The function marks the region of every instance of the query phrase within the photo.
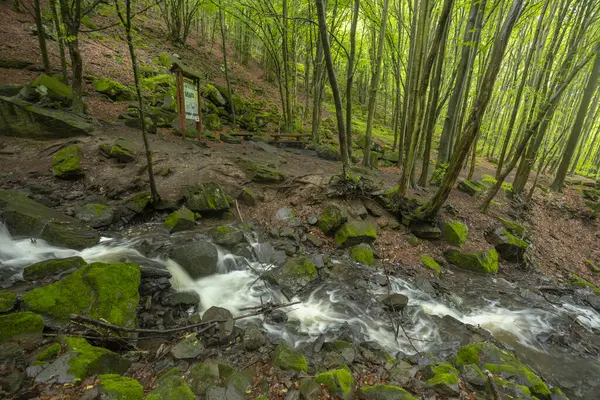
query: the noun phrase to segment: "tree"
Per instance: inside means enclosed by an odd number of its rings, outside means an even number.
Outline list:
[[[222,48],[224,68],[224,72],[227,86],[228,99],[232,116],[232,123],[235,128],[236,124],[236,112],[235,107],[232,96],[231,85],[229,77],[229,70],[227,61],[227,57],[226,40],[224,23],[223,10],[221,3],[219,3],[219,21],[221,34]]]
[[[42,19],[40,5],[40,0],[33,0],[37,33],[43,64],[45,74],[50,74],[51,70],[46,43],[46,35],[45,30]]]
[[[352,146],[352,89],[354,78],[356,50],[356,34],[360,5],[360,0],[354,0],[354,4],[352,14],[352,18],[350,30],[350,52],[347,63],[346,82],[346,147],[349,159],[351,158]]]

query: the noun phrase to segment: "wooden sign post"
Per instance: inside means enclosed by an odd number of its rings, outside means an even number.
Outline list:
[[[186,136],[186,120],[193,120],[196,122],[197,136],[198,141],[202,136],[203,126],[201,105],[200,84],[200,74],[192,70],[180,62],[174,62],[169,70],[175,74],[176,86],[176,97],[178,109],[180,129],[184,140]]]

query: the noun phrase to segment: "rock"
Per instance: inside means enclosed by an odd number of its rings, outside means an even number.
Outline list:
[[[222,107],[226,105],[227,104],[226,100],[219,90],[214,86],[210,84],[207,84],[206,87],[202,93],[202,96],[206,98],[211,101],[214,105]]]
[[[497,219],[499,220],[508,231],[515,235],[518,235],[522,237],[525,235],[525,227],[513,221],[499,217]]]
[[[460,181],[458,185],[458,189],[466,193],[471,196],[475,196],[487,188],[486,187],[483,183],[477,181],[463,180],[461,181]]]
[[[200,297],[198,293],[194,291],[190,290],[176,291],[172,290],[163,295],[161,302],[165,306],[177,308],[178,307],[185,309],[189,309],[190,307],[197,308],[200,302]]]
[[[450,220],[442,224],[442,232],[443,236],[447,243],[453,246],[459,247],[463,246],[467,239],[468,231],[468,226],[458,221]]]
[[[229,226],[222,225],[214,228],[210,229],[208,233],[214,243],[224,246],[229,247],[235,246],[235,245],[244,241],[245,240],[243,232],[239,229]]]
[[[79,116],[63,110],[55,109],[49,109],[34,105],[24,100],[14,97],[6,97],[0,96],[0,130],[4,135],[40,139],[57,139],[89,135],[93,128],[86,120]]]
[[[254,351],[259,349],[267,342],[259,326],[254,325],[250,325],[245,331],[243,337],[244,348],[250,351]]]
[[[372,243],[377,237],[375,229],[371,224],[365,221],[348,221],[336,231],[334,238],[337,245],[342,247],[346,247],[365,242],[366,243]]]
[[[591,282],[574,273],[570,273],[569,278],[569,283],[572,285],[590,289],[594,292],[598,294],[600,294],[600,288],[599,288]]]
[[[92,229],[83,225],[75,219],[59,213],[35,201],[16,191],[0,190],[0,218],[6,225],[13,236],[22,236],[42,239],[53,245],[79,250],[97,244],[99,240],[99,234]]]
[[[126,101],[134,99],[134,94],[132,90],[128,87],[109,78],[104,77],[93,80],[92,85],[96,91],[105,95],[112,100],[117,101]]]
[[[369,386],[364,386],[359,389],[359,399],[364,400],[418,400],[418,399],[405,390],[396,386],[388,385],[381,385]]]
[[[94,263],[80,268],[61,281],[27,292],[22,299],[24,308],[54,319],[58,322],[63,323],[68,322],[70,314],[81,314],[96,319],[105,319],[107,322],[126,327],[134,327],[136,323],[136,310],[138,306],[140,297],[138,291],[140,283],[140,271],[138,265],[125,263],[114,263],[110,264]]]
[[[194,359],[198,357],[204,351],[204,346],[201,340],[194,333],[187,336],[181,340],[176,344],[172,347],[170,352],[175,360]]]
[[[304,379],[300,382],[299,389],[300,395],[303,400],[318,400],[321,392],[321,386],[312,379]]]
[[[441,267],[439,263],[432,257],[426,254],[421,254],[421,264],[425,267],[430,269],[434,271],[434,272],[438,277],[440,275]]]
[[[218,324],[220,333],[222,338],[228,337],[232,334],[235,324],[232,313],[227,309],[220,307],[212,306],[207,310],[202,317],[202,322],[221,321],[225,321]]]
[[[194,214],[190,209],[183,208],[172,213],[165,219],[164,226],[170,233],[174,233],[194,228],[196,225]]]
[[[400,361],[390,369],[388,373],[388,380],[389,382],[403,386],[407,385],[410,381],[417,374],[418,368],[411,365],[404,361]]]
[[[300,291],[306,286],[318,278],[318,273],[314,264],[305,257],[297,257],[288,259],[283,266],[267,272],[264,277],[267,281],[280,287],[283,293],[287,295],[292,296]]]
[[[81,148],[77,145],[71,145],[62,149],[56,153],[53,159],[53,173],[55,177],[67,180],[78,179],[84,176],[83,170],[81,167],[81,161],[82,153]]]
[[[126,163],[133,162],[136,160],[136,155],[137,151],[134,143],[127,139],[120,137],[115,140],[114,144],[110,147],[110,156],[118,160],[118,161]]]
[[[23,89],[24,85],[18,84],[0,84],[0,96],[6,97],[10,97],[17,96],[20,92]],[[3,60],[0,60],[0,66],[2,61]]]
[[[356,354],[355,350],[351,343],[347,341],[343,340],[336,340],[332,342],[327,342],[323,344],[323,349],[335,354],[341,357],[341,362],[336,366],[343,365],[348,365],[352,364],[355,360]]]
[[[452,397],[460,395],[459,389],[458,372],[454,367],[449,364],[440,364],[433,368],[433,376],[429,379],[427,381],[428,386],[432,387],[439,395]]]
[[[493,245],[498,253],[502,258],[512,262],[523,262],[525,254],[530,244],[508,232],[507,228],[499,228],[486,235],[486,240]]]
[[[103,348],[90,345],[85,339],[76,337],[63,337],[62,341],[65,348],[65,353],[52,362],[43,365],[40,372],[35,377],[35,383],[55,382],[61,384],[79,382],[87,377],[98,374],[123,374],[130,366],[131,362],[118,354]]]
[[[283,370],[288,370],[301,372],[307,372],[307,362],[305,357],[300,353],[294,350],[289,346],[285,344],[279,344],[276,348],[273,354],[273,364]]]
[[[498,253],[494,248],[486,252],[472,253],[464,253],[458,250],[452,249],[443,254],[448,262],[460,268],[483,273],[489,273],[496,274],[499,268],[498,261]]]
[[[219,137],[222,142],[230,144],[239,144],[241,143],[241,139],[239,137],[233,136],[225,133],[221,133]]]
[[[141,400],[144,396],[144,389],[142,386],[137,380],[116,374],[105,374],[98,376],[100,382],[98,386],[100,389],[101,395],[101,399],[130,400]]]
[[[203,119],[204,126],[209,130],[212,131],[221,131],[222,127],[222,125],[220,117],[216,114],[207,114]]]
[[[73,99],[73,92],[70,86],[65,84],[59,80],[46,74],[42,74],[31,83],[31,86],[46,96],[52,101],[60,103],[65,106],[69,106]]]
[[[152,199],[151,193],[147,191],[143,191],[131,195],[125,198],[121,203],[123,207],[135,215],[136,214],[140,214],[144,212],[150,203]]]
[[[194,185],[187,185],[182,187],[182,195],[185,199],[188,208],[195,212],[221,212],[229,209],[230,205],[226,195],[220,184],[212,182],[204,182]]]
[[[209,388],[217,385],[219,378],[218,364],[212,364],[198,363],[192,367],[186,380],[188,383],[193,393],[198,396],[204,396]]]
[[[85,223],[93,228],[99,228],[103,227],[108,226],[113,222],[114,214],[113,208],[107,205],[103,204],[95,203],[97,204],[87,204],[79,208],[76,213],[76,218]]]
[[[320,247],[323,245],[323,241],[316,235],[311,233],[306,234],[306,238],[310,243],[316,247]]]
[[[461,376],[465,382],[466,382],[477,387],[485,387],[487,382],[487,378],[486,377],[481,370],[476,364],[466,364],[461,366],[460,370]]]
[[[179,264],[190,276],[194,280],[217,273],[218,252],[216,247],[212,243],[204,241],[197,241],[182,244],[171,249],[169,257]]]
[[[350,254],[351,258],[360,263],[368,265],[374,265],[375,261],[373,251],[371,247],[367,244],[363,243],[358,245],[351,248]]]
[[[15,368],[5,367],[5,370],[3,376],[0,380],[0,391],[1,389],[6,396],[6,394],[10,395],[18,391],[21,387],[26,376],[24,373]]]
[[[215,387],[211,387],[207,389],[205,399],[208,400],[227,400],[226,393],[227,393],[225,388]]]
[[[351,399],[354,381],[352,374],[346,369],[337,369],[332,371],[328,371],[320,374],[315,377],[315,382],[325,386],[328,390],[329,394],[335,395],[343,399]]]
[[[337,146],[323,145],[317,145],[316,150],[317,156],[326,160],[335,161],[340,161],[341,157],[339,152]]]
[[[11,311],[15,306],[17,302],[17,298],[15,294],[14,293],[6,292],[0,292],[0,313],[3,313]]]
[[[32,281],[44,280],[51,277],[73,272],[87,264],[80,256],[71,257],[60,259],[52,259],[43,261],[27,266],[23,271],[23,280]]]
[[[243,204],[250,206],[254,206],[258,203],[258,199],[256,195],[252,189],[246,187],[241,190],[241,191],[237,198],[238,201]]]
[[[0,343],[12,340],[37,339],[41,338],[41,335],[44,328],[44,322],[40,316],[31,312],[19,312],[5,315],[0,315]]]
[[[178,375],[179,371],[175,368],[174,368],[158,379],[158,386],[144,398],[147,400],[195,400],[195,395],[185,381]]]
[[[402,311],[407,305],[409,300],[407,296],[397,293],[393,293],[383,299],[382,302],[387,308],[393,311]]]
[[[295,215],[294,211],[290,208],[279,208],[277,212],[273,219],[277,221],[285,221],[287,220],[295,217]]]
[[[270,324],[277,325],[285,324],[288,320],[288,316],[287,315],[284,311],[280,310],[273,310],[265,315],[265,321]]]
[[[236,162],[244,171],[246,175],[251,181],[261,183],[278,183],[285,180],[286,175],[272,164],[255,161],[248,158],[237,157]]]
[[[441,230],[436,226],[428,222],[419,221],[417,222],[411,223],[410,228],[410,232],[418,238],[423,239],[437,239],[441,237]]]
[[[334,204],[332,204],[325,207],[321,213],[318,218],[318,225],[321,230],[322,231],[327,234],[332,234],[348,220],[348,215],[346,211],[340,207]]]
[[[253,382],[255,371],[249,368],[242,371],[231,374],[226,381],[226,400],[245,400],[249,388],[253,386],[254,382]]]

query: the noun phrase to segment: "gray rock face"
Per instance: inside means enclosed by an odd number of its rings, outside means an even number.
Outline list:
[[[422,223],[411,224],[410,229],[411,233],[412,233],[417,237],[423,239],[437,239],[441,237],[441,231],[436,225],[420,222]]]
[[[229,247],[233,246],[244,241],[244,236],[243,232],[239,229],[229,226],[224,225],[213,228],[208,232],[212,239],[214,243],[224,246]]]
[[[221,337],[226,337],[232,334],[235,323],[232,314],[229,310],[221,307],[212,306],[204,314],[202,318],[202,322],[222,321],[218,323]]]
[[[173,248],[170,252],[170,258],[172,259],[185,269],[192,279],[197,279],[217,273],[218,252],[216,247],[212,243],[205,241],[196,241],[183,244]]]
[[[86,204],[79,209],[76,213],[76,218],[90,226],[94,228],[98,228],[110,225],[112,223],[114,216],[114,212],[113,208],[104,204]]]
[[[198,293],[194,291],[189,290],[185,291],[176,291],[172,290],[164,294],[162,301],[163,304],[170,307],[181,307],[185,309],[191,307],[197,307],[200,302],[200,297]]]
[[[196,212],[218,212],[227,210],[230,206],[229,202],[223,189],[220,184],[212,182],[206,182],[193,185],[183,186],[181,190],[182,194],[185,199],[189,209]]]
[[[499,228],[486,235],[486,240],[493,245],[500,256],[502,258],[512,262],[523,262],[525,254],[530,244],[512,234],[505,228]]]
[[[393,293],[388,296],[382,300],[382,303],[388,308],[395,311],[401,311],[405,308],[408,303],[409,298],[404,295],[397,293]]]
[[[298,292],[318,277],[318,273],[314,264],[304,257],[291,258],[282,266],[265,274],[264,278],[271,283],[278,285],[284,293],[289,296]]]
[[[255,325],[251,325],[244,331],[243,341],[245,349],[251,351],[257,350],[263,346],[266,341],[264,336],[262,332],[259,327]]]
[[[204,346],[201,341],[197,338],[195,334],[186,337],[176,344],[171,350],[171,354],[176,360],[189,359],[193,359],[197,357],[201,354],[204,349]]]

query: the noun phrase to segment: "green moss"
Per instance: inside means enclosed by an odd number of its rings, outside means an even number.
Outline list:
[[[586,258],[585,257],[584,262],[590,271],[591,272],[596,274],[600,273],[600,268],[596,266],[592,260]]]
[[[475,196],[486,188],[486,186],[480,182],[467,180],[464,180],[458,183],[458,189],[470,195],[471,196]]]
[[[334,237],[335,241],[338,246],[347,246],[362,242],[373,242],[377,237],[375,229],[371,224],[365,221],[351,221],[346,223],[340,228],[336,232]]]
[[[448,373],[456,375],[460,374],[459,373],[459,371],[451,365],[447,363],[441,363],[443,364],[439,364],[433,369],[433,373],[436,374]]]
[[[194,214],[191,210],[185,209],[178,210],[169,215],[165,220],[164,225],[167,230],[172,233],[190,229],[195,226],[195,221]]]
[[[135,213],[142,213],[146,208],[152,199],[151,193],[147,191],[136,193],[128,197],[123,200],[123,205],[127,208]]]
[[[570,273],[570,283],[573,285],[583,287],[587,287],[599,294],[600,294],[600,289],[591,282],[574,273]]]
[[[187,207],[194,212],[207,212],[224,211],[229,208],[230,204],[224,190],[220,184],[213,182],[204,182],[199,184],[183,186],[182,189],[182,196],[186,199]]]
[[[434,386],[442,384],[454,385],[458,384],[458,380],[457,376],[451,373],[441,373],[437,374],[432,378],[426,381],[429,385]]]
[[[375,261],[373,251],[368,245],[360,245],[352,247],[350,257],[356,261],[368,265],[374,265]]]
[[[508,240],[508,244],[511,245],[516,246],[520,248],[524,248],[525,249],[529,247],[529,244],[523,240],[513,235],[506,229],[505,230],[504,228],[503,233],[506,237]]]
[[[107,373],[124,373],[132,363],[118,354],[106,349],[90,345],[85,339],[76,337],[63,337],[65,344],[67,353],[71,355],[69,359],[69,373],[74,376],[76,380],[81,380],[91,375]]]
[[[166,68],[170,68],[171,66],[171,62],[169,54],[165,52],[162,52],[157,58],[155,61],[160,65]]]
[[[507,379],[515,379],[518,384],[528,387],[534,393],[540,395],[550,395],[551,393],[546,384],[531,370],[523,365],[495,364],[485,364],[485,368],[495,374],[500,374]]]
[[[278,367],[284,370],[290,370],[307,372],[307,361],[304,355],[294,350],[289,346],[285,344],[281,344],[276,347],[274,352],[273,359],[273,364]]]
[[[105,374],[99,376],[101,386],[108,398],[107,400],[139,400],[143,398],[144,392],[143,388],[137,380],[115,374]]]
[[[477,344],[470,344],[462,347],[457,354],[455,364],[456,366],[460,366],[468,364],[479,364],[479,358],[480,350]]]
[[[133,91],[128,87],[109,78],[104,77],[93,80],[93,86],[96,91],[103,94],[107,95],[110,99],[118,101],[123,101],[132,100],[134,96]]]
[[[432,257],[426,254],[421,254],[421,257],[420,257],[422,265],[434,271],[437,276],[439,276],[441,271],[441,267],[439,263]]]
[[[194,400],[195,396],[189,387],[181,377],[177,376],[171,376],[165,379],[162,379],[158,387],[147,396],[144,400]]]
[[[97,28],[97,27],[90,16],[87,14],[85,14],[81,19],[81,24],[83,24],[83,25],[91,30],[96,30]]]
[[[493,380],[496,386],[508,392],[510,397],[514,396],[518,399],[522,398],[522,396],[531,396],[531,392],[529,388],[525,386],[517,384],[513,382],[507,381],[503,379],[495,377]]]
[[[218,366],[213,364],[212,366],[209,364],[200,363],[193,366],[188,376],[187,381],[195,395],[199,396],[203,396],[208,388],[216,384],[219,377]]]
[[[68,257],[69,258],[47,260],[36,263],[26,267],[23,272],[23,278],[30,281],[42,279],[56,275],[69,270],[76,270],[86,265],[86,262],[80,256]]]
[[[495,249],[490,249],[489,251],[476,253],[463,253],[458,250],[451,250],[445,253],[445,256],[448,262],[460,268],[483,273],[488,273],[497,274],[499,266],[498,261],[498,254]]]
[[[24,338],[30,336],[35,336],[40,335],[44,328],[44,322],[40,316],[31,312],[21,312],[5,315],[0,315],[0,343],[8,340]]]
[[[343,224],[347,221],[347,214],[339,207],[335,205],[329,205],[324,208],[322,212],[318,218],[318,226],[324,233],[329,234],[333,232]]]
[[[14,307],[16,303],[17,299],[15,294],[10,292],[4,292],[0,293],[0,313],[6,312],[12,310]]]
[[[64,148],[56,153],[53,160],[53,173],[56,178],[69,179],[81,177],[83,175],[83,171],[81,167],[81,161],[82,153],[81,148],[77,145],[72,145]]]
[[[107,264],[99,263],[94,263],[79,269],[63,280],[28,292],[23,297],[25,308],[54,318],[58,321],[63,322],[69,321],[69,314],[84,314],[97,319],[102,318],[113,324],[130,327],[135,326],[136,311],[139,301],[140,270],[136,264],[120,263]]]
[[[390,385],[376,385],[374,386],[364,386],[359,389],[361,399],[366,400],[419,400],[413,396],[405,390],[399,387]]]
[[[33,365],[40,365],[46,362],[55,358],[62,351],[62,346],[58,343],[54,343],[47,346],[40,351],[36,356]]]
[[[50,97],[59,100],[69,103],[73,100],[73,93],[72,88],[59,80],[53,77],[43,74],[42,74],[32,82],[31,86],[34,87],[43,86],[47,88],[49,92]]]
[[[446,242],[453,246],[462,247],[467,240],[468,230],[468,226],[458,221],[451,220],[444,223],[442,227],[442,233]]]
[[[498,218],[498,219],[508,231],[509,231],[522,237],[525,233],[525,228],[517,223],[513,221],[499,217]]]
[[[354,378],[348,370],[343,368],[322,373],[316,376],[315,381],[316,382],[325,386],[331,395],[337,395],[345,399],[347,399],[351,397],[354,382]]]

